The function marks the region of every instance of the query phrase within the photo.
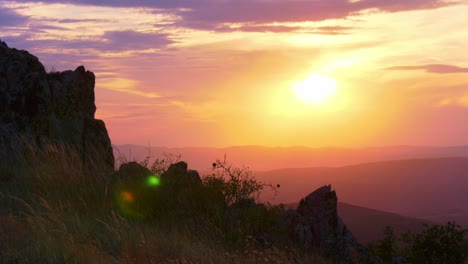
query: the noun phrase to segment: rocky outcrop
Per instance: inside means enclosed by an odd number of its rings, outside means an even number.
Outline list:
[[[194,184],[201,185],[202,183],[199,173],[195,170],[188,170],[188,165],[185,161],[181,161],[170,165],[166,172],[164,172],[161,176],[162,181],[171,183],[176,184]]]
[[[120,179],[127,180],[134,180],[138,179],[145,178],[153,174],[149,169],[140,164],[136,162],[127,162],[129,163],[124,163],[120,165],[118,172],[118,175]]]
[[[294,239],[305,248],[331,257],[335,263],[381,263],[378,258],[374,258],[370,256],[365,247],[359,244],[338,215],[337,212],[337,197],[335,191],[332,191],[330,185],[322,187],[311,193],[301,201],[297,209],[287,211],[282,222],[287,228]]]
[[[75,150],[84,164],[100,164],[103,169],[114,170],[114,159],[111,143],[104,122],[94,118],[96,109],[94,93],[95,77],[93,73],[80,66],[73,71],[47,73],[38,58],[25,51],[9,48],[5,43],[0,41],[0,155],[15,163],[20,157],[19,153],[23,153],[21,140],[25,138],[43,149],[52,144],[57,144]]]

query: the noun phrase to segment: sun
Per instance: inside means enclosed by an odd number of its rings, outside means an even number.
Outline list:
[[[293,91],[296,96],[301,100],[309,104],[314,105],[318,105],[322,104],[326,102],[331,98],[336,95],[338,85],[336,80],[330,77],[316,73],[313,73],[303,80],[293,84]]]

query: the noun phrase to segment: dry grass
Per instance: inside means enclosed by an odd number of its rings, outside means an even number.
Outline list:
[[[260,249],[251,238],[246,237],[248,246],[241,250],[227,249],[215,231],[207,228],[178,223],[176,219],[172,219],[172,225],[149,221],[128,218],[116,209],[113,199],[113,188],[115,180],[111,174],[93,173],[98,171],[99,164],[94,164],[96,171],[82,166],[78,155],[68,148],[50,144],[46,151],[40,148],[29,140],[22,138],[24,145],[23,151],[14,154],[21,157],[25,162],[21,164],[11,164],[0,161],[0,250],[0,263],[327,263],[321,257],[302,253],[298,250],[291,250],[275,248]]]

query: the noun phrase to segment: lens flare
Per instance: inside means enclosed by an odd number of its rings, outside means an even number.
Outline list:
[[[159,177],[152,175],[148,177],[146,182],[147,184],[147,186],[151,187],[155,187],[160,185],[160,181]]]
[[[120,212],[128,216],[137,218],[141,217],[141,213],[138,209],[139,198],[136,192],[127,186],[123,185],[119,185],[115,187],[114,197],[114,201],[117,208]]]
[[[151,175],[137,179],[118,182],[114,188],[114,201],[116,206],[119,211],[127,216],[134,218],[143,218],[149,215],[152,210],[152,198],[157,191],[157,187],[161,184],[160,178],[156,175]]]
[[[130,192],[128,191],[124,191],[121,193],[121,197],[122,201],[127,202],[133,202],[135,199],[134,195]]]

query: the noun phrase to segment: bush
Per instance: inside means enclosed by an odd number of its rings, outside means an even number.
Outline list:
[[[451,264],[464,263],[468,258],[468,241],[464,238],[468,230],[462,228],[454,222],[449,222],[445,225],[426,225],[426,229],[420,233],[416,234],[408,233],[402,235],[402,240],[406,245],[403,252],[408,261],[412,263],[430,263]]]
[[[236,167],[229,163],[224,156],[224,160],[217,160],[213,165],[214,174],[207,176],[203,179],[203,184],[209,188],[219,191],[223,194],[226,204],[230,206],[235,204],[242,200],[252,199],[258,201],[260,193],[265,187],[269,187],[276,192],[276,188],[270,184],[267,184],[256,180],[252,172],[248,167]]]
[[[384,237],[383,239],[369,245],[369,251],[374,255],[378,256],[384,261],[387,263],[391,263],[394,256],[398,255],[398,244],[397,246],[398,239],[394,234],[394,229],[390,226],[386,226],[384,230]]]
[[[462,228],[454,222],[449,222],[445,225],[425,225],[425,229],[420,233],[414,233],[408,232],[404,234],[398,239],[395,236],[391,227],[387,226],[384,231],[384,238],[369,245],[369,249],[371,253],[382,258],[387,263],[391,263],[393,258],[400,255],[410,262],[416,264],[420,263],[449,264],[464,264],[468,259],[468,241],[466,237],[468,230]],[[398,241],[401,242],[399,247]]]

